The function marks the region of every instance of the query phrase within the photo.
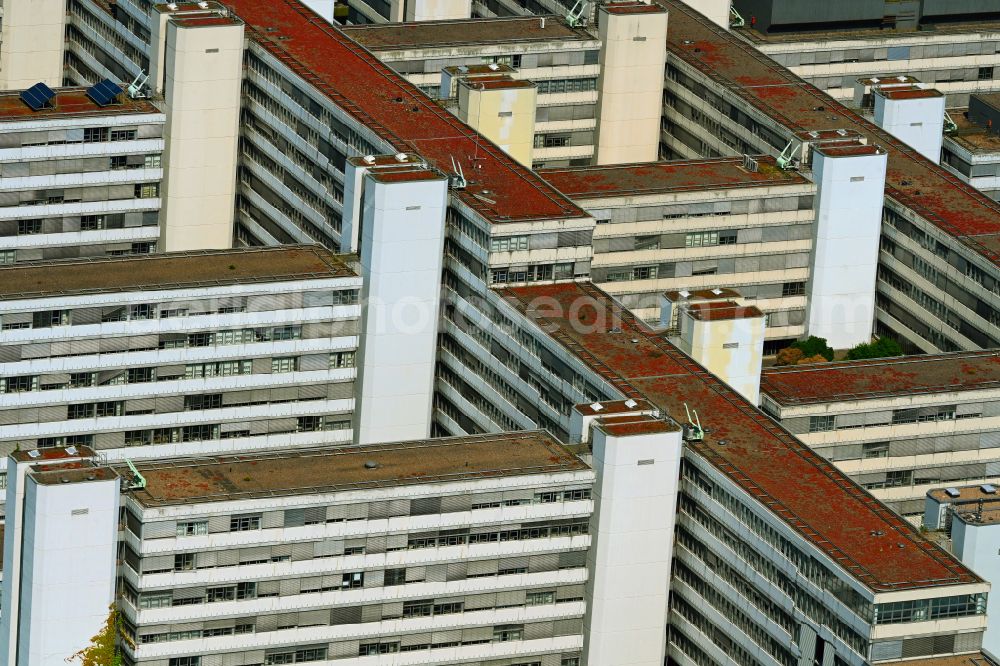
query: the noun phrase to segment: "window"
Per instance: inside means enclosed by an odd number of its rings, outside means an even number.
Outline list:
[[[503,625],[493,628],[493,642],[505,642],[523,639],[524,628],[523,625]]]
[[[271,340],[292,340],[301,338],[301,326],[283,326],[273,328],[270,332],[270,336]]]
[[[887,472],[886,476],[885,487],[888,488],[909,486],[912,485],[913,478],[913,474],[912,470],[894,470]]]
[[[714,231],[705,231],[686,234],[685,241],[685,247],[706,247],[719,245],[719,233]]]
[[[44,311],[33,313],[33,328],[44,328],[69,325],[69,310],[53,310],[51,311]]]
[[[355,367],[355,359],[356,353],[353,351],[344,351],[342,352],[334,352],[330,354],[330,361],[329,365],[330,369],[345,368]]]
[[[218,376],[228,376],[250,374],[252,370],[252,362],[248,360],[242,360],[240,361],[226,361],[210,363],[192,364],[185,366],[185,378],[189,379],[194,378],[202,378]]]
[[[782,297],[800,296],[805,294],[805,282],[794,282],[792,283],[784,283],[782,286]]]
[[[109,160],[109,165],[111,170],[127,169],[127,156],[112,156]]]
[[[525,605],[537,605],[550,604],[555,602],[555,591],[542,591],[540,592],[529,592],[526,594]]]
[[[14,393],[38,390],[38,376],[16,376],[12,377],[0,378],[0,393]]]
[[[364,583],[364,572],[350,572],[342,574],[341,589],[350,589],[363,587]]]
[[[297,357],[281,357],[272,359],[271,368],[271,373],[278,373],[293,372],[297,370]]]
[[[15,263],[16,259],[16,250],[0,250],[0,265],[4,265],[11,264]]]
[[[110,133],[110,141],[120,141],[135,140],[137,137],[137,130],[133,129],[127,130],[112,130]]]
[[[182,553],[174,555],[174,562],[173,571],[186,571],[195,569],[195,553]]]
[[[737,243],[737,233],[734,229],[729,231],[723,231],[719,232],[719,245],[733,245]]]
[[[989,66],[987,67],[982,67],[978,68],[978,80],[982,81],[986,80],[990,80],[994,78],[994,67]]]
[[[85,128],[84,131],[83,140],[85,143],[94,142],[102,142],[108,140],[108,128]]]
[[[95,386],[97,381],[97,373],[71,373],[70,377],[69,386],[70,388],[74,388]]]
[[[889,442],[870,442],[863,444],[862,457],[866,459],[881,458],[887,458],[889,450]]]
[[[176,525],[176,536],[189,536],[204,535],[208,534],[208,525],[207,521],[193,521],[191,522],[178,522]]]
[[[104,229],[105,227],[105,219],[103,215],[85,215],[81,217],[80,227],[81,231],[90,231]]]
[[[229,532],[258,530],[261,529],[261,517],[258,513],[253,515],[249,515],[231,516]]]
[[[823,415],[819,416],[810,416],[809,431],[811,433],[816,432],[829,431],[833,430],[835,426],[835,416],[831,415]]]
[[[156,305],[152,304],[138,304],[129,307],[129,320],[146,320],[155,318],[156,314]]]
[[[402,617],[407,618],[428,616],[432,615],[434,605],[432,600],[416,600],[403,603]]]
[[[188,656],[186,657],[175,657],[169,659],[168,666],[200,666],[200,656]]]
[[[161,168],[161,155],[157,154],[152,155],[146,155],[144,158],[144,162],[143,164],[144,168]]]
[[[397,640],[392,642],[363,643],[359,645],[359,656],[366,656],[382,654],[395,653],[399,652],[400,643]]]
[[[132,368],[127,370],[126,375],[126,383],[142,383],[154,381],[154,369],[147,367],[145,368]]]
[[[205,394],[203,395],[195,395],[185,396],[184,401],[184,407],[185,411],[198,411],[208,409],[216,409],[222,407],[222,394]]]
[[[159,196],[159,184],[155,183],[146,183],[144,184],[135,184],[134,189],[134,198],[154,198]]]
[[[33,235],[41,233],[42,229],[42,220],[18,220],[18,235]]]
[[[405,568],[397,568],[395,569],[387,569],[384,573],[384,586],[392,586],[406,584],[405,576],[406,572]]]
[[[490,242],[490,251],[516,251],[528,249],[528,236],[509,236],[507,237],[500,237],[492,238]]]

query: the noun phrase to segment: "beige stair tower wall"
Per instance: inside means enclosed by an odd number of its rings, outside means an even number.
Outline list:
[[[2,28],[0,38],[0,89],[7,90],[26,89],[41,81],[54,88],[63,84],[63,62],[67,13],[66,0],[3,0]]]
[[[458,86],[459,117],[522,164],[530,168],[532,164],[537,96],[537,88],[532,82],[505,77],[497,80],[460,80]]]
[[[602,165],[657,161],[658,152],[666,55],[667,13],[662,7],[636,2],[602,5],[598,12],[599,37],[602,43],[600,54],[601,69],[598,81],[599,92],[596,158],[597,164]]]
[[[174,251],[230,248],[233,233],[244,30],[243,23],[232,17],[173,17],[167,24],[164,63],[164,96],[167,115],[165,134],[163,211],[161,215],[161,250]]]

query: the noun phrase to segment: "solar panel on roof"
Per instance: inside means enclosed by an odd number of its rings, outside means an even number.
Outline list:
[[[55,92],[48,86],[44,83],[40,82],[31,87],[20,94],[20,99],[34,111],[38,111],[51,106],[50,102],[55,96]]]
[[[89,98],[96,104],[103,107],[116,101],[117,97],[123,92],[123,88],[109,79],[105,79],[87,89],[86,93]]]

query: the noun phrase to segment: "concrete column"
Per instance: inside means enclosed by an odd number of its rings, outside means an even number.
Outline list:
[[[729,30],[730,24],[732,0],[680,0],[686,5],[694,9],[711,20],[719,26]]]
[[[746,398],[754,405],[758,405],[766,318],[759,308],[742,306],[730,301],[696,304],[683,309],[679,315],[680,333],[680,347],[695,360]]]
[[[592,546],[588,553],[587,608],[584,633],[584,665],[589,666],[662,666],[665,660],[665,638],[676,504],[682,448],[681,431],[676,425],[652,416],[608,416],[595,423],[592,430],[593,467],[598,477],[593,491],[595,509],[591,519]]]
[[[874,117],[876,124],[936,164],[940,161],[944,132],[945,96],[935,89],[913,86],[885,88],[873,88],[874,108]]]
[[[67,13],[67,0],[3,0],[2,29],[0,36],[0,90],[25,90],[40,81],[52,87],[62,86],[65,36]]]
[[[875,146],[855,144],[814,148],[813,170],[818,189],[815,199],[816,222],[814,228],[812,262],[809,288],[808,334],[826,338],[833,349],[846,349],[862,342],[869,342],[873,333],[876,272],[877,268],[887,160],[886,152]]]
[[[235,209],[236,175],[241,94],[244,24],[234,17],[215,15],[211,16],[180,16],[171,18],[166,26],[164,84],[166,114],[164,164],[161,223],[161,250],[172,251],[231,248]]]
[[[463,20],[471,18],[471,0],[405,0],[405,22],[457,19]]]
[[[458,117],[528,168],[532,166],[537,98],[537,87],[530,81],[514,79],[508,76],[498,76],[494,78],[483,78],[458,81]]]
[[[602,5],[598,11],[599,36],[602,43],[600,54],[601,71],[598,80],[599,97],[597,111],[596,163],[600,165],[657,161],[658,156],[666,53],[667,14],[663,7],[635,2]]]
[[[362,336],[358,352],[357,404],[354,413],[357,442],[363,444],[427,438],[430,434],[448,184],[447,178],[434,170],[416,167],[407,169],[373,169],[363,176],[363,213],[360,234],[360,255],[364,284],[362,290]]]
[[[39,462],[18,451],[8,461],[7,517],[4,550],[3,611],[0,623],[0,644],[5,664],[24,666],[59,664],[86,646],[106,621],[115,592],[119,495],[119,478],[106,468],[96,468],[61,449],[43,453],[52,459]]]

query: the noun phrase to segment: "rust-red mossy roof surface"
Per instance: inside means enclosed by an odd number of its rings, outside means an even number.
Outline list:
[[[693,191],[707,191],[739,188],[786,185],[806,185],[810,182],[798,173],[779,169],[773,157],[763,156],[757,158],[757,171],[745,168],[743,158],[718,158],[603,166],[541,169],[538,174],[565,195],[577,199],[619,196],[634,196]]]
[[[362,124],[393,145],[395,151],[416,153],[447,174],[452,171],[452,158],[462,166],[469,187],[453,193],[492,223],[587,217],[586,213],[532,172],[439,105],[338,29],[294,0],[232,0],[228,3],[245,23],[249,37]]]
[[[911,148],[758,51],[750,44],[729,33],[678,0],[656,0],[670,11],[669,52],[793,132],[821,131],[833,128],[859,132],[888,152],[886,195],[915,212],[994,264],[1000,264],[1000,205],[922,156]]]
[[[707,460],[734,483],[822,551],[859,582],[876,592],[980,582],[979,578],[950,555],[920,536],[915,529],[831,464],[662,337],[655,334],[596,287],[587,283],[505,288],[497,292],[628,398],[648,400],[679,423],[686,421],[685,404],[698,412],[707,432],[704,441],[688,443],[691,451]]]
[[[974,351],[880,359],[765,368],[761,378],[761,391],[778,404],[787,406],[908,396],[923,393],[939,393],[1000,388],[1000,353],[993,351]]]

